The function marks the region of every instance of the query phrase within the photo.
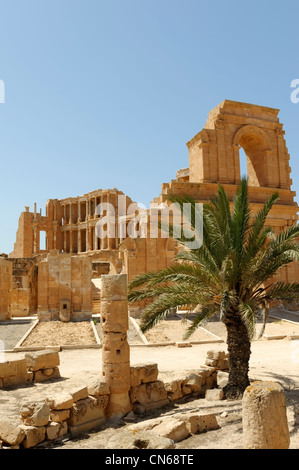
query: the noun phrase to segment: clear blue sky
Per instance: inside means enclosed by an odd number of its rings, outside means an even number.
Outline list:
[[[96,189],[117,187],[136,201],[146,205],[160,193],[162,183],[173,179],[177,170],[188,166],[187,141],[203,128],[209,111],[224,99],[248,102],[280,109],[279,119],[284,125],[292,169],[293,188],[299,195],[298,169],[299,135],[299,105],[290,101],[290,82],[299,76],[299,2],[270,0],[248,1],[152,0],[0,0],[0,78],[5,84],[5,103],[0,105],[1,213],[0,252],[12,252],[19,215],[26,204],[33,210],[34,201],[43,212],[47,199],[80,195]]]

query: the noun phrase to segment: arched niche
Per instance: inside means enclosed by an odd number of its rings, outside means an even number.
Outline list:
[[[247,173],[249,186],[261,187],[265,187],[269,186],[269,163],[271,160],[272,152],[270,142],[266,133],[256,126],[251,125],[247,125],[240,128],[235,134],[233,144],[236,147],[242,147],[246,155],[247,165]]]

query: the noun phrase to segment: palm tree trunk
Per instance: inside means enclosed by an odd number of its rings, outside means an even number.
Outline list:
[[[226,313],[224,322],[226,326],[227,332],[228,359],[229,361],[229,374],[228,383],[224,388],[224,394],[226,399],[233,400],[242,398],[243,393],[247,386],[250,384],[248,375],[249,367],[249,361],[251,352],[250,347],[250,340],[246,326],[242,320],[238,311],[234,311]]]

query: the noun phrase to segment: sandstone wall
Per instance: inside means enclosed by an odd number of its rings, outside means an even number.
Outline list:
[[[59,319],[60,312],[64,305],[71,307],[71,320],[81,320],[90,318],[92,311],[92,283],[91,285],[92,272],[91,259],[87,256],[73,256],[67,253],[60,253],[57,251],[52,251],[45,259],[40,262],[38,270],[38,316],[40,320],[55,320]]]
[[[10,319],[10,298],[12,286],[12,265],[10,261],[3,257],[0,257],[0,321]]]

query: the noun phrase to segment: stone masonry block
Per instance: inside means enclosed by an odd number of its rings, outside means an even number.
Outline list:
[[[39,427],[34,426],[20,425],[20,427],[25,433],[25,438],[22,442],[22,446],[25,448],[31,448],[35,446],[44,440],[46,435],[46,428],[43,426],[37,426]]]
[[[25,358],[27,365],[28,369],[32,371],[36,371],[42,369],[53,368],[59,366],[60,364],[59,354],[58,351],[48,350],[41,350],[43,351],[38,351],[27,353],[25,354]]]
[[[7,418],[5,419],[1,418],[0,421],[0,440],[7,444],[11,445],[12,446],[17,445],[21,443],[25,437],[25,433],[23,429],[16,423]]]
[[[105,378],[106,383],[108,384],[110,389],[110,393],[123,393],[129,391],[130,387],[130,362],[125,362],[127,363],[105,364],[105,371],[103,374]]]
[[[62,422],[68,419],[70,415],[70,409],[66,409],[62,410],[52,410],[50,413],[50,417],[53,422],[61,423]]]
[[[61,393],[51,397],[46,398],[46,402],[52,411],[53,410],[62,410],[71,408],[73,404],[73,398],[70,394],[66,392]]]
[[[26,375],[27,371],[26,361],[25,359],[22,359],[18,360],[8,361],[0,363],[0,378],[5,378],[15,376]]]
[[[145,383],[157,381],[158,377],[158,365],[155,363],[150,363],[148,364],[140,364],[133,366],[131,366],[130,371],[131,383],[131,387],[137,386],[141,384],[141,383]]]
[[[61,377],[60,374],[59,368],[57,367],[53,367],[55,368],[44,369],[38,370],[33,373],[34,375],[34,382],[40,383],[52,379],[56,379]]]
[[[104,333],[107,332],[124,332],[128,330],[129,326],[128,304],[127,300],[116,300],[112,301],[102,300],[100,305],[101,317],[101,325]]]
[[[30,403],[22,405],[21,410],[21,418],[24,424],[26,425],[39,426],[43,426],[47,425],[50,418],[50,410],[49,406],[45,403]]]
[[[166,390],[163,381],[154,381],[156,382],[151,382],[139,385],[130,389],[130,399],[132,404],[137,402],[142,405],[146,405],[153,402],[159,402],[163,400],[167,400],[168,399]]]
[[[118,275],[101,275],[101,300],[127,300],[127,274],[120,274]]]
[[[102,360],[104,364],[109,363],[119,363],[128,362],[130,357],[130,350],[129,345],[127,339],[127,333],[111,333],[109,334],[103,335],[102,342]]]
[[[91,381],[90,381],[87,387],[87,396],[82,398],[87,398],[88,395],[94,396],[96,397],[104,395],[107,395],[111,392],[107,383],[99,380],[100,379],[95,379]],[[78,400],[73,400],[76,401]]]
[[[78,401],[78,400],[87,398],[89,393],[88,392],[88,388],[89,387],[85,386],[77,387],[75,387],[71,390],[69,392],[72,397],[74,402]]]
[[[108,394],[107,396],[95,397],[89,397],[74,403],[71,409],[70,416],[67,422],[69,427],[70,432],[73,436],[81,433],[81,432],[89,430],[102,424],[105,420],[104,411],[108,404],[109,398]]]

